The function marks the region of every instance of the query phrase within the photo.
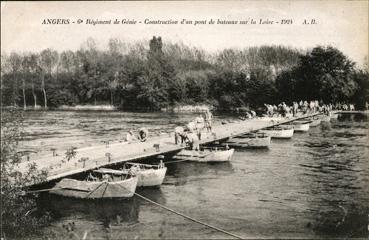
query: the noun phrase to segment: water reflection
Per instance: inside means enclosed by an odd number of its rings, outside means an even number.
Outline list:
[[[341,121],[354,122],[367,122],[368,118],[368,114],[366,113],[358,113],[354,114],[339,114],[337,120],[343,122]]]
[[[174,185],[179,186],[184,185],[190,181],[198,181],[200,176],[202,180],[203,179],[208,178],[206,179],[217,178],[221,175],[226,175],[230,174],[234,172],[231,162],[207,163],[200,163],[196,162],[184,161],[185,162],[173,163],[169,163],[165,165],[168,167],[166,179],[164,183],[166,185]]]
[[[156,187],[146,187],[142,188],[139,188],[135,191],[139,194],[150,199],[151,200],[160,204],[165,205],[167,201],[166,200],[165,195],[163,194],[161,189]],[[134,198],[140,203],[142,203],[146,201],[136,196]]]
[[[367,129],[366,121],[362,121],[362,117],[357,118],[355,117],[343,118],[339,118],[339,121],[332,123],[332,127],[335,131],[324,134],[324,132],[331,129],[331,123],[322,125],[323,138],[318,132],[309,134],[311,138],[301,141],[298,145],[305,154],[304,161],[298,165],[304,169],[303,173],[308,183],[305,187],[308,192],[311,199],[307,202],[311,213],[314,220],[310,223],[312,228],[318,236],[327,237],[363,237],[367,236],[369,195],[368,191],[369,187],[368,182],[369,178],[367,161],[363,161],[363,157],[368,156],[367,147],[367,135],[363,133],[363,129]],[[353,127],[361,130],[357,132],[350,126],[357,125]],[[349,121],[360,119],[354,124]],[[352,128],[351,131],[345,129],[345,128]]]
[[[132,224],[138,221],[139,211],[139,203],[136,198],[124,199],[99,199],[93,200],[69,198],[50,194],[44,194],[40,196],[38,204],[40,209],[50,212],[52,216],[55,220],[72,218],[77,214],[81,218],[92,221],[101,221],[105,227],[117,225]]]

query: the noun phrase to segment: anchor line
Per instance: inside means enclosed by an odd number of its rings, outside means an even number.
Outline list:
[[[118,184],[118,185],[127,191],[131,192],[135,195],[149,202],[166,210],[183,217],[197,223],[223,233],[227,235],[231,236],[238,239],[246,239],[242,237],[219,228],[206,223],[198,220],[179,212],[160,204],[150,199],[135,192],[133,192]]]

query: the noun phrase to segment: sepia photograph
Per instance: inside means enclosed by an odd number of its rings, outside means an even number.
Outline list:
[[[1,219],[0,239],[91,239],[95,240],[126,239],[369,239],[369,86],[368,37],[369,0],[316,0],[157,1],[1,1]]]

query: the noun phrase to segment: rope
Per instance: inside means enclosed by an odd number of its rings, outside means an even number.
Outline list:
[[[179,161],[174,161],[164,162],[165,166],[167,164],[174,163],[175,163],[187,161],[189,160],[177,160]]]
[[[107,182],[106,185],[101,197],[102,199],[104,196],[106,191],[109,184]]]
[[[27,195],[29,193],[35,193],[48,191],[52,191],[62,189],[66,189],[64,188],[48,188],[50,189],[45,189],[30,191],[26,191]]]
[[[182,213],[176,211],[172,209],[158,203],[135,192],[133,192],[134,194],[135,195],[151,203],[160,207],[173,213],[183,217],[192,221],[200,224],[215,230],[238,239],[245,239],[242,237],[224,230],[219,228],[203,222],[195,219]],[[124,187],[118,184],[118,185],[127,191],[132,192]]]
[[[92,191],[88,194],[86,194],[88,195],[84,197],[87,198],[101,186],[105,183],[107,182],[103,182],[99,185]]]

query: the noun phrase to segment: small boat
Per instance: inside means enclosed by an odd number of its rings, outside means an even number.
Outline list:
[[[330,119],[337,119],[338,117],[338,113],[334,112],[333,111],[330,115]]]
[[[311,120],[310,127],[315,127],[319,125],[320,125],[321,122],[321,118],[320,118],[316,116],[309,118],[310,122]]]
[[[264,129],[259,131],[268,135],[272,138],[287,139],[292,138],[294,131],[293,127],[285,126],[274,126],[272,127],[268,127]]]
[[[285,120],[285,118],[281,117],[272,117],[266,116],[261,118],[258,120],[272,122],[274,123],[278,123],[281,122]]]
[[[302,120],[298,120],[293,122],[292,123],[287,125],[288,126],[293,126],[294,131],[297,132],[307,132],[309,130],[311,121]]]
[[[135,192],[138,180],[136,176],[131,175],[119,170],[116,170],[104,168],[100,168],[89,173],[88,177],[84,180],[78,180],[69,178],[65,178],[58,182],[50,191],[50,193],[63,196],[70,197],[88,199],[111,198],[128,198],[133,196]]]
[[[146,164],[132,163],[126,162],[122,170],[123,171],[127,173],[130,173],[137,176],[138,180],[137,187],[146,187],[159,186],[163,183],[166,173],[167,169],[162,162],[156,165]]]
[[[331,116],[327,115],[323,115],[321,118],[321,121],[324,122],[330,122]]]
[[[260,132],[255,132],[257,133],[250,133],[228,139],[224,144],[226,144],[231,147],[250,148],[268,148],[270,145],[271,141],[271,137],[264,133]]]
[[[191,150],[182,150],[174,156],[173,155],[173,159],[178,159],[191,161],[202,162],[223,162],[230,161],[234,152],[234,149],[223,150],[218,148],[214,148],[216,149],[205,149],[201,151]]]

